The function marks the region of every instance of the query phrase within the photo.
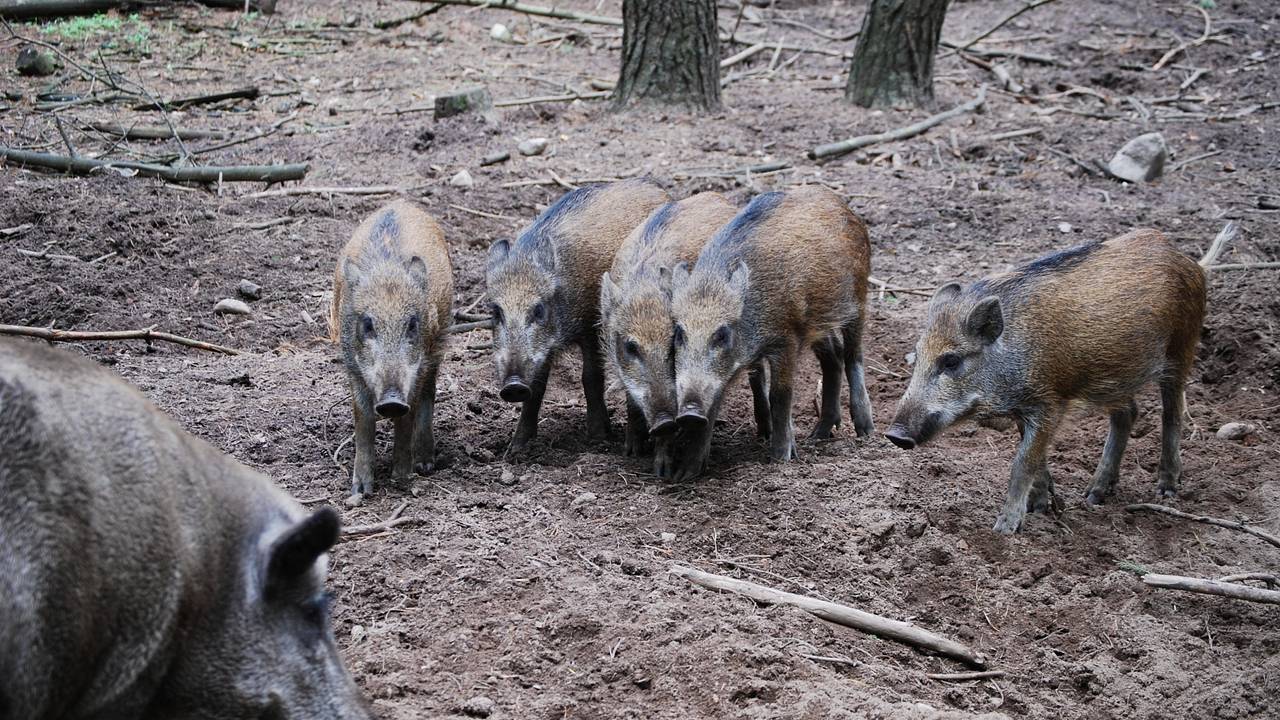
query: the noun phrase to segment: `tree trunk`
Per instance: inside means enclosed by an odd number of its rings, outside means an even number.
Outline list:
[[[889,106],[904,103],[919,105],[931,104],[933,99],[932,81],[934,61],[949,0],[871,0],[855,50],[846,90],[846,100],[865,107]]]
[[[702,110],[714,110],[720,107],[719,43],[715,0],[623,0],[624,28],[621,69],[613,100],[615,110],[643,102],[686,106]]]

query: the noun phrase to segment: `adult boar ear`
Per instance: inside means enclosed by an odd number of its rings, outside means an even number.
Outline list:
[[[422,287],[426,286],[428,282],[428,271],[424,261],[420,256],[414,255],[406,262],[406,269],[415,283]]]
[[[967,333],[979,339],[985,344],[993,343],[1002,333],[1004,325],[1001,306],[999,297],[993,295],[983,298],[970,312],[965,323],[965,328]]]
[[[669,284],[672,291],[682,288],[687,282],[690,276],[689,268],[687,262],[680,262],[669,271],[670,275],[670,279]]]
[[[730,290],[737,296],[741,298],[745,297],[749,283],[750,275],[749,269],[745,262],[739,261],[730,275],[728,285]]]
[[[510,247],[507,240],[497,240],[490,246],[487,263],[487,270],[491,272],[501,266],[508,256]]]
[[[942,286],[936,290],[929,303],[929,314],[933,315],[941,308],[958,297],[962,290],[961,284],[955,282],[951,282]]]
[[[298,522],[274,542],[270,550],[267,567],[266,590],[268,596],[277,595],[291,587],[313,567],[317,559],[331,548],[339,538],[340,522],[336,512],[332,508],[324,507]]]

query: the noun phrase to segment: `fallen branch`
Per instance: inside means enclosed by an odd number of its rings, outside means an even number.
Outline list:
[[[1238,231],[1238,224],[1233,221],[1229,221],[1218,234],[1198,263],[1205,269],[1214,269],[1213,265],[1229,243],[1233,240]]]
[[[1141,503],[1139,504],[1132,504],[1125,507],[1126,512],[1147,512],[1160,513],[1187,520],[1240,531],[1255,536],[1276,547],[1280,547],[1280,537],[1271,534],[1240,522],[1186,513],[1176,509],[1156,504]]]
[[[1269,590],[1243,585],[1198,578],[1149,573],[1142,576],[1142,581],[1149,586],[1164,589],[1170,589],[1221,596],[1261,603],[1280,604],[1280,591]]]
[[[341,536],[344,538],[365,535],[376,534],[389,531],[395,528],[410,525],[426,524],[429,519],[416,517],[400,517],[381,522],[365,525],[355,525],[342,528]]]
[[[974,45],[991,35],[1010,22],[1026,12],[1055,1],[1056,0],[1036,0],[1036,1],[1023,6],[1018,9],[1001,20],[989,29],[970,40],[962,46],[956,49],[961,52],[966,51]]]
[[[1192,6],[1201,12],[1204,20],[1204,28],[1201,36],[1195,40],[1186,42],[1182,42],[1164,54],[1156,64],[1152,66],[1151,71],[1158,71],[1170,61],[1178,54],[1192,47],[1196,47],[1203,44],[1209,40],[1211,33],[1211,18],[1208,12],[1202,7],[1198,5]]]
[[[138,330],[116,331],[72,331],[49,328],[9,325],[0,325],[0,334],[33,337],[52,342],[88,342],[135,339],[162,341],[202,350],[217,352],[229,355],[241,355],[241,350],[157,331],[150,328]]]
[[[1196,155],[1176,163],[1169,169],[1169,173],[1176,172],[1196,162],[1204,160],[1221,154],[1225,151],[1217,150]]]
[[[521,106],[535,104],[555,102],[570,102],[576,100],[604,99],[612,93],[608,91],[599,91],[597,92],[577,93],[577,92],[560,95],[538,96],[518,99],[493,101],[494,108]]]
[[[449,334],[456,334],[468,332],[479,329],[486,328],[490,328],[494,327],[494,322],[492,318],[486,318],[486,319],[452,325],[445,330]]]
[[[967,672],[949,673],[926,673],[927,678],[940,681],[953,682],[970,681],[1001,678],[1006,675],[1006,671],[994,670]]]
[[[1249,263],[1232,263],[1213,265],[1206,269],[1212,271],[1248,270],[1259,269],[1273,269],[1280,268],[1280,262],[1253,262]]]
[[[380,30],[392,29],[401,25],[412,22],[435,13],[445,7],[444,3],[437,3],[415,13],[397,18],[375,21],[373,27]]]
[[[1237,583],[1249,580],[1262,582],[1270,587],[1280,587],[1280,576],[1264,572],[1246,572],[1225,576],[1217,579],[1217,582],[1231,583],[1232,582]]]
[[[161,165],[118,160],[100,160],[25,151],[0,146],[0,157],[20,165],[47,168],[69,173],[87,175],[99,170],[112,169],[134,170],[139,176],[160,178],[170,182],[218,183],[223,182],[259,182],[276,183],[302,179],[310,168],[306,164],[185,167],[177,168]]]
[[[297,187],[281,188],[256,192],[245,195],[245,198],[280,197],[287,196],[312,195],[371,195],[407,192],[414,188],[401,186],[359,186],[351,187],[329,186],[301,186]]]
[[[84,126],[96,131],[130,140],[166,140],[176,136],[182,140],[207,139],[225,139],[230,136],[225,132],[206,130],[180,129],[172,131],[166,126],[132,126],[126,127],[118,124],[93,122]]]
[[[594,15],[548,7],[527,4],[513,0],[414,0],[418,2],[430,2],[449,5],[456,5],[494,9],[500,9],[537,16],[558,18],[592,24],[615,26],[622,26],[623,22],[621,18]]]
[[[845,154],[854,150],[881,143],[905,139],[918,135],[950,119],[980,108],[985,103],[986,87],[984,84],[974,99],[943,112],[911,125],[878,134],[858,136],[839,142],[819,146],[809,151],[808,155],[809,159],[818,159]]]
[[[245,87],[227,91],[173,100],[142,103],[134,105],[132,109],[136,111],[157,110],[169,111],[179,110],[197,105],[208,104],[230,99],[256,99],[260,93],[258,87]]]
[[[703,572],[691,568],[675,565],[668,571],[702,587],[733,592],[763,603],[792,605],[829,622],[865,632],[887,639],[940,653],[979,668],[985,668],[985,659],[967,646],[901,621],[893,620],[852,608],[802,595],[781,591],[751,582]]]

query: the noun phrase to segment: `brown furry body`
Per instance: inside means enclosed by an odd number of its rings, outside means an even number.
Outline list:
[[[511,442],[511,450],[520,451],[536,434],[538,416],[546,384],[555,357],[567,347],[577,344],[583,355],[583,384],[587,410],[587,427],[590,437],[607,437],[609,426],[604,399],[604,372],[599,335],[599,305],[601,276],[609,269],[626,236],[656,208],[669,200],[666,192],[647,180],[629,180],[606,185],[590,186],[571,191],[542,213],[512,244],[502,239],[491,246],[487,274],[488,293],[495,318],[495,363],[503,400],[522,403],[521,415]]]
[[[681,424],[691,428],[707,426],[703,450],[687,461],[677,475],[696,474],[705,460],[711,428],[726,386],[741,370],[766,362],[769,374],[770,456],[782,462],[795,456],[791,411],[793,378],[800,349],[809,345],[819,357],[823,373],[822,415],[813,435],[826,438],[840,421],[841,373],[849,379],[850,413],[859,436],[871,432],[871,413],[863,376],[861,342],[871,249],[864,224],[837,195],[824,188],[804,187],[784,193],[771,193],[757,197],[705,246],[691,271],[678,267],[673,274],[673,314],[676,325],[676,370]]]
[[[396,201],[377,211],[360,225],[340,253],[335,273],[331,328],[339,340],[352,388],[355,431],[355,456],[352,479],[352,503],[373,490],[374,424],[378,416],[393,417],[395,426],[392,472],[394,479],[405,481],[416,468],[428,473],[434,464],[433,417],[437,372],[452,316],[453,274],[447,245],[439,224],[419,207],[406,201]]]
[[[24,341],[0,340],[0,717],[28,720],[96,718],[263,717],[275,707],[279,717],[367,718],[339,657],[323,609],[324,553],[337,537],[339,521],[330,509],[311,516],[268,479],[190,435],[109,370],[75,354]]]
[[[632,231],[617,254],[610,272],[603,278],[601,286],[602,340],[604,358],[627,392],[628,421],[626,432],[626,454],[640,455],[652,428],[656,445],[654,471],[661,478],[673,473],[672,438],[676,413],[675,380],[672,370],[672,337],[670,268],[680,262],[694,262],[705,243],[736,214],[737,209],[718,193],[707,192],[661,206]]]
[[[1163,446],[1158,489],[1162,495],[1174,495],[1180,475],[1178,452],[1184,385],[1191,371],[1206,305],[1205,272],[1156,231],[1143,229],[1103,242],[1084,245],[1042,258],[1010,272],[990,277],[962,290],[956,283],[940,289],[931,303],[926,329],[917,347],[916,370],[887,436],[903,448],[926,442],[947,425],[965,418],[1013,418],[1024,436],[1011,478],[1008,498],[995,528],[1002,532],[1015,532],[1026,511],[1050,508],[1053,486],[1044,461],[1054,433],[1070,406],[1098,407],[1110,413],[1111,428],[1102,459],[1086,499],[1099,504],[1111,491],[1136,410],[1134,395],[1149,382],[1159,382],[1164,406]]]

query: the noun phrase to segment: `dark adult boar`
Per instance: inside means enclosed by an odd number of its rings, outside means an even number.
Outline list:
[[[110,718],[368,718],[334,645],[324,584],[328,551],[340,532],[337,516],[330,508],[310,514],[262,475],[243,466],[183,430],[110,371],[73,354],[22,341],[0,340],[0,716],[8,720],[68,720]]]
[[[1206,305],[1205,272],[1156,231],[1143,228],[1104,242],[1087,243],[1037,260],[1012,271],[983,279],[964,289],[953,283],[939,289],[930,303],[925,330],[917,345],[914,373],[886,437],[907,450],[928,441],[947,426],[964,419],[1013,419],[1022,436],[1011,472],[1007,497],[993,529],[1005,534],[1017,531],[1026,512],[1050,509],[1054,485],[1046,467],[1046,454],[1069,406],[1095,407],[1110,412],[1110,430],[1086,501],[1096,505],[1111,493],[1136,413],[1135,394],[1151,380],[1159,383],[1163,406],[1162,449],[1157,489],[1161,496],[1175,495],[1181,471],[1179,447],[1185,383],[1191,371]]]
[[[430,472],[435,456],[433,417],[438,367],[452,317],[453,273],[442,229],[433,218],[411,202],[397,201],[379,210],[361,224],[341,252],[335,275],[331,327],[337,333],[352,389],[355,433],[351,496],[348,504],[355,504],[374,488],[375,422],[379,416],[394,420],[392,477],[405,482],[413,471]]]
[[[794,373],[800,349],[812,346],[822,368],[822,409],[813,437],[826,438],[840,421],[841,371],[849,381],[850,413],[858,436],[872,432],[870,401],[865,387],[861,346],[869,268],[870,247],[864,224],[836,194],[824,188],[806,187],[783,193],[775,192],[758,196],[706,244],[692,270],[678,265],[673,273],[673,311],[678,424],[693,431],[706,428],[701,458],[680,462],[677,479],[698,474],[709,450],[710,432],[729,382],[744,369],[766,363],[769,372],[770,458],[786,462],[795,455],[792,403]]]
[[[672,337],[670,268],[680,262],[694,262],[706,241],[735,215],[738,210],[719,193],[707,192],[661,206],[632,231],[618,252],[611,270],[603,276],[601,284],[602,341],[605,359],[627,392],[626,452],[630,455],[641,455],[649,437],[655,440],[654,473],[663,478],[673,473],[676,402]],[[767,404],[762,391],[755,396],[766,404],[764,410],[767,423]],[[753,389],[761,380],[754,375]]]
[[[670,199],[663,190],[645,179],[582,187],[565,194],[520,234],[513,244],[501,239],[490,248],[487,272],[488,293],[495,322],[494,339],[495,361],[502,400],[524,403],[509,449],[521,451],[536,434],[538,415],[554,358],[569,345],[578,345],[583,355],[582,382],[586,398],[588,436],[599,439],[608,435],[609,423],[604,398],[604,370],[599,337],[600,278],[610,267],[624,238],[656,208]]]

